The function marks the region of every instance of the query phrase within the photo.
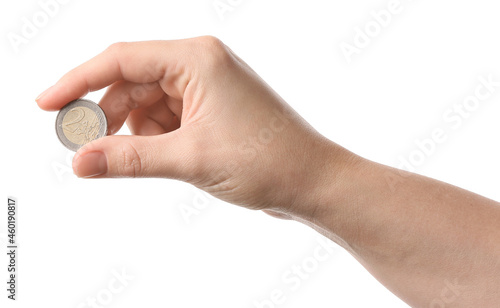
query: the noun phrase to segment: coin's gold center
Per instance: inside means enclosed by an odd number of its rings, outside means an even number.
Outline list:
[[[99,121],[97,116],[95,112],[90,109],[86,107],[75,107],[68,111],[64,116],[62,123],[62,127],[64,134],[68,140],[74,143],[79,145],[83,145],[95,139],[99,132]]]

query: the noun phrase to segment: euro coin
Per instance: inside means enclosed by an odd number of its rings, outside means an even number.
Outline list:
[[[83,99],[77,99],[64,106],[59,112],[56,119],[56,132],[58,137],[62,144],[72,151],[76,151],[86,144],[92,141],[100,138],[106,136],[107,132],[107,122],[106,117],[102,109],[95,103],[89,100]]]

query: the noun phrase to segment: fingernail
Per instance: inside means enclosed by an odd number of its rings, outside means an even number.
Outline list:
[[[36,102],[40,100],[44,95],[45,97],[45,93],[46,95],[52,87],[50,87],[44,91],[39,95],[38,96],[35,100]]]
[[[98,176],[107,173],[107,159],[104,153],[100,152],[90,152],[77,157],[74,163],[74,168],[75,174],[79,177],[84,178],[88,178]]]

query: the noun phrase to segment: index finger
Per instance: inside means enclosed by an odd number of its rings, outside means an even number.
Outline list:
[[[99,90],[120,80],[125,80],[137,83],[150,83],[162,79],[170,66],[174,66],[184,53],[179,50],[179,41],[149,41],[147,42],[117,43],[110,46],[105,51],[67,73],[54,85],[40,95],[36,100],[40,108],[47,110],[58,110],[71,101],[84,96],[89,92]],[[177,76],[168,76],[174,78]]]

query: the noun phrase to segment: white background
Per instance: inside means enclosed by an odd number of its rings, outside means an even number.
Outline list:
[[[499,178],[500,97],[497,93],[483,102],[456,129],[442,118],[446,110],[474,93],[479,77],[491,74],[500,81],[499,4],[490,0],[460,1],[400,0],[401,11],[348,63],[339,46],[343,42],[353,44],[356,28],[362,29],[375,18],[369,12],[385,9],[390,0],[337,1],[233,0],[233,9],[220,16],[213,5],[214,0],[167,1],[68,1],[46,20],[35,35],[16,48],[9,39],[10,34],[20,35],[24,23],[43,11],[38,1],[3,1],[0,7],[0,83],[2,99],[1,197],[0,234],[2,247],[6,246],[6,196],[16,196],[19,206],[19,271],[18,300],[15,304],[6,299],[6,254],[0,256],[1,290],[0,307],[87,307],[86,298],[100,296],[104,307],[256,307],[254,303],[268,299],[276,288],[284,293],[283,301],[274,307],[407,307],[374,279],[347,254],[338,248],[316,267],[295,291],[281,278],[293,266],[309,262],[318,246],[316,233],[298,223],[282,221],[209,198],[186,184],[168,180],[78,180],[70,170],[71,153],[59,143],[54,130],[56,113],[42,112],[33,100],[39,93],[57,81],[64,73],[100,52],[113,42],[181,38],[210,34],[220,38],[245,60],[302,115],[324,135],[364,157],[397,167],[400,157],[409,157],[417,148],[415,141],[430,137],[435,127],[444,129],[448,137],[415,170],[420,173],[451,183],[500,201]],[[124,270],[134,278],[108,300],[108,284],[114,282],[112,272]],[[181,206],[192,207],[197,202],[207,206],[187,221],[181,215]],[[87,96],[97,102],[104,92],[98,91]]]

